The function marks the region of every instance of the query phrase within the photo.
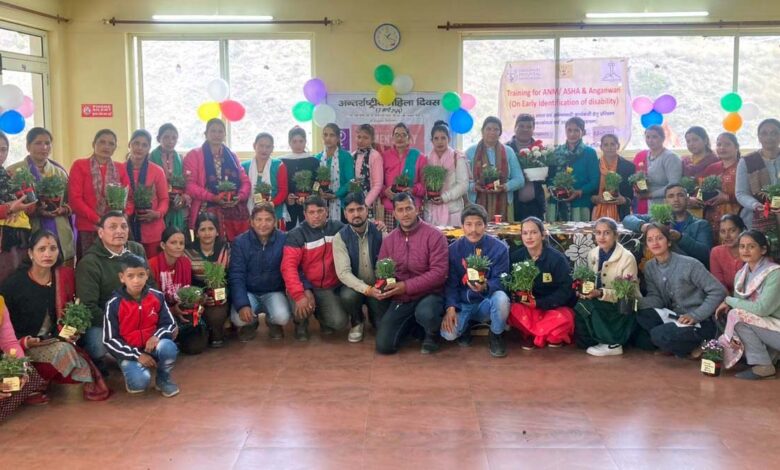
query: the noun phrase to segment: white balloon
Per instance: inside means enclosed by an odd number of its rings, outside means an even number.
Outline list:
[[[755,103],[749,102],[744,104],[740,111],[740,113],[744,120],[752,120],[758,118],[760,111],[759,107]]]
[[[414,83],[410,75],[399,75],[394,78],[392,85],[396,92],[398,94],[402,95],[410,93],[413,89]]]
[[[334,123],[336,118],[336,113],[334,108],[329,105],[325,104],[319,104],[314,108],[313,115],[313,121],[317,126],[322,127],[330,123]]]
[[[229,85],[225,80],[221,79],[215,79],[210,82],[207,87],[208,93],[212,100],[219,102],[225,101],[229,96]]]
[[[0,86],[0,107],[7,109],[15,109],[22,105],[24,100],[24,95],[22,91],[17,85],[7,84]]]

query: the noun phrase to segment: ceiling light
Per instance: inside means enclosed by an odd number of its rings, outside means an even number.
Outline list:
[[[628,19],[632,18],[636,19],[659,18],[676,18],[699,17],[707,17],[710,13],[707,11],[689,11],[687,12],[635,12],[613,13],[586,13],[586,18],[591,19]]]
[[[155,21],[165,22],[166,21],[192,22],[211,21],[237,22],[254,21],[269,21],[273,20],[273,16],[265,15],[259,15],[255,16],[247,15],[153,15],[152,18]]]

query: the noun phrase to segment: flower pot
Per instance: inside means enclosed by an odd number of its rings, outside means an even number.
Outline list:
[[[716,377],[720,376],[722,368],[723,362],[722,360],[713,360],[702,357],[700,370],[704,375],[712,377]]]
[[[200,305],[196,305],[193,307],[187,307],[179,304],[179,308],[182,312],[185,317],[191,322],[192,326],[198,326],[200,319],[201,309]]]
[[[527,168],[524,170],[525,176],[526,181],[535,182],[540,181],[544,181],[548,176],[549,171],[549,167],[537,167],[535,168]]]
[[[516,291],[512,293],[513,302],[518,303],[523,302],[530,303],[533,299],[533,294],[528,291]]]
[[[39,199],[45,210],[49,212],[52,212],[58,209],[61,205],[62,197],[45,197],[41,196]]]
[[[698,197],[699,195],[698,199],[703,202],[708,201],[718,195],[718,191],[700,191]]]
[[[427,193],[426,194],[428,199],[431,199],[438,198],[441,196],[441,192],[439,191],[427,191]]]
[[[629,315],[635,313],[635,307],[636,303],[635,299],[626,298],[622,299],[619,299],[617,304],[619,313],[623,315]]]
[[[562,200],[570,198],[571,194],[571,191],[565,188],[554,188],[552,192],[553,193],[553,197],[557,199]]]
[[[392,189],[394,193],[411,192],[411,187],[405,186],[401,186],[393,185]]]
[[[477,271],[470,267],[467,272],[468,283],[475,287],[482,284],[486,282],[486,271]]]
[[[635,192],[640,193],[644,193],[649,191],[649,188],[645,179],[641,179],[643,180],[639,180],[634,184],[634,188]]]
[[[295,193],[298,198],[302,198],[304,199],[308,198],[311,194],[312,193],[306,192],[302,192],[300,191]]]
[[[212,289],[208,288],[204,290],[207,297],[213,299],[215,305],[224,305],[227,301],[226,288],[222,288]]]
[[[12,394],[21,391],[21,382],[22,376],[3,376],[0,381],[4,385],[6,389],[5,391]]]
[[[271,194],[255,193],[253,196],[253,201],[254,205],[257,205],[266,202],[271,202],[272,200]]]
[[[321,181],[323,182],[318,182],[319,186],[319,191],[326,192],[331,192],[330,188],[331,182],[329,181]]]
[[[619,196],[619,192],[617,191],[604,191],[602,194],[602,199],[606,202],[612,202],[616,200]]]
[[[38,199],[35,192],[33,187],[26,187],[21,190],[16,192],[16,198],[20,198],[24,196],[24,203],[32,203],[37,201]]]
[[[231,202],[233,201],[235,197],[235,193],[231,192],[222,192],[218,194],[219,199],[220,199],[226,202]]]
[[[386,279],[379,279],[375,282],[374,287],[378,289],[383,293],[393,287],[397,282],[395,278],[388,278]]]

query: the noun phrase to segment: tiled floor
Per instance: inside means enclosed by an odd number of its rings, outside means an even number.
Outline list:
[[[110,384],[118,393],[104,403],[83,402],[69,390],[56,389],[48,406],[23,409],[0,426],[0,467],[10,469],[65,468],[165,469],[274,469],[446,469],[703,468],[778,468],[777,437],[780,432],[780,381],[744,382],[731,377],[709,378],[697,372],[697,363],[630,350],[623,357],[593,358],[573,348],[524,352],[514,342],[506,359],[490,359],[484,338],[477,338],[471,349],[449,344],[435,356],[420,356],[418,343],[412,342],[397,356],[376,356],[372,337],[362,344],[348,344],[343,336],[320,338],[315,331],[309,344],[294,343],[289,336],[284,342],[270,343],[262,334],[250,344],[230,343],[227,348],[192,357],[182,356],[173,374],[183,390],[177,398],[165,399],[155,392],[130,397],[124,392],[118,371],[111,373]]]

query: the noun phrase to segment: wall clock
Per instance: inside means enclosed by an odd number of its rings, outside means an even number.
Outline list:
[[[391,51],[397,48],[400,43],[401,37],[400,31],[398,27],[392,24],[384,23],[377,27],[374,33],[374,40],[376,47],[383,51]]]

